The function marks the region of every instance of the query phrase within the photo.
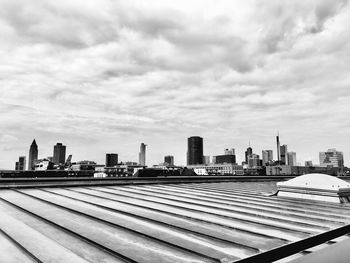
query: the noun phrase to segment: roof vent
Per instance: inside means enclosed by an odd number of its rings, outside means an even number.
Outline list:
[[[285,182],[281,182],[277,183],[277,196],[296,198],[329,202],[338,203],[350,203],[350,183],[333,176],[322,174],[315,173],[311,174],[306,174],[292,179]]]

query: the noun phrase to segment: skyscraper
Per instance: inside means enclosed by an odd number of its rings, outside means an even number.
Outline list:
[[[29,153],[28,166],[28,170],[34,170],[35,164],[35,163],[38,159],[38,148],[35,139],[34,139],[30,147]]]
[[[250,157],[253,153],[252,148],[249,146],[246,151],[245,154],[245,163],[248,164],[249,155]]]
[[[260,155],[252,154],[248,156],[248,168],[256,168],[260,166],[259,160],[259,156]]]
[[[65,162],[66,150],[66,146],[61,143],[57,143],[54,147],[53,156],[53,163],[58,165],[59,164],[64,164]]]
[[[146,164],[146,147],[147,145],[143,143],[142,142],[140,146],[139,159],[139,164],[143,166],[147,165]]]
[[[280,145],[279,136],[279,132],[277,136],[276,135],[277,150],[277,161],[279,165],[280,163]]]
[[[187,165],[203,164],[203,138],[202,138],[198,136],[193,136],[189,138],[188,137],[188,142],[187,161]]]
[[[118,163],[118,154],[114,153],[107,153],[106,156],[105,166],[108,167],[112,167],[117,165]]]
[[[174,156],[168,155],[169,156],[165,156],[164,159],[164,163],[165,163],[170,166],[174,166]]]
[[[280,164],[282,165],[286,165],[287,163],[287,154],[288,150],[287,149],[287,145],[284,145],[280,146]]]
[[[287,155],[287,164],[291,166],[295,166],[296,164],[296,153],[294,152],[288,152]]]
[[[271,150],[263,150],[262,153],[262,157],[263,165],[271,164],[273,161],[273,151]]]
[[[338,167],[343,167],[344,163],[343,152],[338,151],[335,149],[328,149],[328,151],[326,152],[320,152],[319,155],[320,162],[320,166],[325,167],[329,166]]]

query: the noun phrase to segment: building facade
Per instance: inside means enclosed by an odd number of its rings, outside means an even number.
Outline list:
[[[106,156],[105,166],[108,167],[112,167],[118,165],[118,154],[114,153],[107,153]]]
[[[26,168],[26,156],[20,156],[18,162],[16,162],[15,166],[15,170],[18,171],[24,171],[26,170],[25,166]]]
[[[187,165],[190,165],[203,164],[203,138],[202,138],[198,136],[195,136],[188,138],[188,142],[187,161]]]
[[[250,147],[248,147],[245,153],[245,163],[248,164],[248,160],[249,156],[253,154],[252,148]]]
[[[164,163],[170,166],[174,166],[174,156],[168,155],[169,156],[165,156],[164,159]]]
[[[287,163],[287,154],[288,150],[287,149],[287,145],[284,145],[280,146],[280,164],[282,165],[286,165]]]
[[[273,151],[271,150],[263,150],[262,153],[262,160],[264,166],[265,164],[265,166],[273,163]]]
[[[139,165],[144,166],[146,165],[146,147],[147,145],[145,143],[141,143],[140,147],[139,158]]]
[[[230,155],[226,154],[224,155],[220,155],[216,156],[215,160],[216,162],[214,163],[218,164],[222,164],[226,163],[231,164],[236,164],[236,156],[234,155]]]
[[[334,167],[343,167],[344,165],[344,163],[343,152],[338,151],[335,149],[328,149],[328,151],[326,152],[320,152],[319,154],[320,166],[323,167],[331,166]]]
[[[57,143],[54,147],[53,156],[53,163],[57,165],[61,164],[65,164],[66,150],[66,146],[61,143]]]
[[[210,165],[210,156],[203,156],[203,160],[204,164],[208,165],[209,163]]]
[[[248,156],[248,168],[255,168],[260,167],[260,160],[259,155],[255,154],[250,154],[252,155]]]
[[[310,167],[313,166],[313,163],[310,159],[309,161],[305,161],[305,165],[306,167]]]
[[[36,143],[35,139],[34,139],[30,147],[29,153],[28,164],[28,170],[34,170],[36,161],[38,160],[38,147]]]
[[[187,166],[187,168],[194,169],[197,175],[244,175],[243,165],[229,164],[212,164],[210,165],[191,165]]]
[[[288,152],[287,155],[287,164],[292,166],[296,166],[297,165],[296,160],[296,153],[294,152]]]
[[[229,149],[225,149],[224,152],[225,155],[235,155],[235,149],[233,148]]]

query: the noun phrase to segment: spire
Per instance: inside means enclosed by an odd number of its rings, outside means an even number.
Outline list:
[[[31,145],[37,145],[36,142],[36,140],[34,139]]]

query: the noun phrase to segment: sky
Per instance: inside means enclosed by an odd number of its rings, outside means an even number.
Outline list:
[[[260,155],[262,149],[272,149],[276,160],[275,136],[279,130],[281,144],[288,144],[288,150],[296,152],[298,162],[303,164],[306,159],[319,164],[318,153],[333,147],[344,153],[345,165],[350,166],[350,3],[345,0],[285,0],[248,0],[244,1],[220,0],[153,0],[147,1],[125,0],[0,0],[0,169],[13,169],[19,156],[28,154],[30,145],[35,137],[39,150],[39,159],[53,155],[53,145],[60,141],[67,146],[67,154],[73,154],[73,161],[90,160],[104,163],[106,153],[119,153],[119,161],[137,161],[141,141],[147,144],[146,164],[151,165],[163,162],[165,155],[174,155],[175,164],[186,165],[187,137],[200,135],[204,140],[204,155],[222,155],[225,148],[235,148],[238,161],[243,161],[245,148],[250,144],[254,152]]]

